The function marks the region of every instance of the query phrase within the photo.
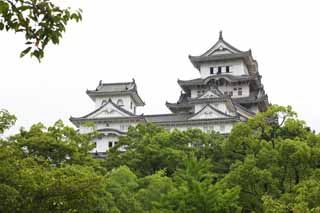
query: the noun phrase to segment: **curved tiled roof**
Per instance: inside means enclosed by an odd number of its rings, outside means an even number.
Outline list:
[[[204,79],[200,78],[189,80],[182,80],[178,79],[178,83],[180,86],[189,85],[193,85],[191,86],[198,85],[204,85],[209,81],[213,79],[217,80],[221,79],[225,79],[231,82],[245,81],[248,80],[256,79],[257,77],[258,76],[246,75],[241,75],[237,76],[229,74],[220,74],[216,75],[212,75],[205,78]]]
[[[266,100],[268,100],[268,96],[266,95],[264,95],[260,97],[254,96],[245,97],[235,98],[231,99],[236,103],[244,104],[247,103],[257,103],[262,102]]]
[[[135,82],[134,80],[131,82],[111,83],[102,83],[101,81],[95,90],[87,90],[86,92],[90,98],[94,100],[95,97],[103,96],[107,96],[126,95],[130,95],[139,107],[140,106],[144,106],[145,104],[139,95],[138,96],[137,87]]]
[[[203,122],[213,123],[222,122],[227,122],[238,121],[239,119],[237,116],[225,118],[207,119],[203,119],[189,120],[190,116],[195,114],[185,113],[181,113],[177,114],[167,114],[149,115],[145,115],[144,117],[147,122],[150,122],[162,125],[169,124],[173,124],[171,125],[180,124]]]

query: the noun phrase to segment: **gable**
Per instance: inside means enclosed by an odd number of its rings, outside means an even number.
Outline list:
[[[240,53],[241,51],[238,50],[226,42],[222,39],[219,39],[219,41],[205,53],[201,56],[210,56],[226,54]]]
[[[198,98],[200,99],[215,98],[219,98],[220,96],[212,91],[213,90],[209,90],[206,92],[201,96]]]
[[[217,109],[212,106],[208,104],[209,105],[204,106],[200,111],[191,117],[190,116],[189,120],[204,119],[211,119],[228,118],[232,116],[227,114],[226,114]]]
[[[117,105],[112,104],[112,102],[109,102],[107,103],[98,109],[94,112],[88,115],[87,118],[100,118],[117,117],[127,117],[132,115],[128,113],[127,113],[123,110],[122,110],[115,106]]]

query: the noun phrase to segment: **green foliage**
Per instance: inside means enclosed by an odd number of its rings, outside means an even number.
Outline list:
[[[9,128],[13,125],[14,125],[16,121],[16,117],[8,112],[8,111],[3,109],[1,110],[0,111],[0,134],[4,133],[5,130]]]
[[[20,129],[20,133],[0,141],[0,212],[111,212],[115,213],[126,212],[138,213],[143,212],[189,213],[208,212],[320,212],[320,136],[311,131],[304,122],[298,119],[290,107],[273,106],[267,111],[259,114],[248,122],[235,125],[229,136],[223,136],[214,132],[208,134],[195,129],[182,132],[177,130],[171,132],[150,124],[130,127],[127,136],[121,137],[119,143],[110,150],[106,161],[92,158],[89,152],[92,148],[91,138],[98,136],[95,132],[83,135],[59,121],[50,127],[35,123],[29,130]],[[14,123],[15,117],[3,110],[0,119],[2,132]],[[93,129],[92,124],[87,124]]]
[[[24,34],[27,48],[21,52],[20,57],[23,57],[29,53],[31,57],[34,56],[40,61],[44,56],[44,49],[50,42],[54,44],[59,44],[62,34],[66,30],[66,26],[70,20],[81,21],[82,17],[81,15],[82,11],[80,9],[77,11],[73,11],[69,8],[63,9],[53,3],[49,0],[0,0],[0,31],[2,30],[20,32]]]

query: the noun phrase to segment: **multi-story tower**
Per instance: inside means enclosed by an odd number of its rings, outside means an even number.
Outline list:
[[[117,142],[117,136],[126,134],[129,126],[139,123],[151,122],[164,127],[170,130],[175,129],[186,130],[190,128],[198,128],[204,131],[209,131],[213,130],[225,134],[229,133],[236,122],[245,121],[249,118],[254,116],[258,112],[266,110],[269,104],[268,99],[261,82],[261,76],[258,71],[258,64],[253,58],[250,50],[244,52],[237,49],[226,42],[222,36],[222,32],[220,32],[219,40],[210,49],[200,56],[188,56],[191,62],[200,74],[200,78],[189,80],[177,80],[182,90],[179,100],[175,103],[166,103],[166,106],[170,109],[172,113],[166,114],[144,115],[136,115],[136,107],[145,105],[137,92],[137,87],[134,81],[126,83],[115,83],[107,84],[100,82],[98,86],[95,90],[88,90],[87,93],[91,99],[95,102],[96,108],[93,112],[85,116],[77,118],[71,117],[70,120],[79,128],[80,132],[85,132],[92,131],[92,127],[89,127],[85,124],[90,121],[95,123],[95,129],[103,133],[102,137],[96,139],[96,148],[93,152],[104,153]]]

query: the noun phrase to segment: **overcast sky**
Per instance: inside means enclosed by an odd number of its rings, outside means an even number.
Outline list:
[[[320,29],[319,24],[320,17],[318,1],[295,1],[291,0],[273,1],[229,1],[225,0],[213,1],[163,0],[159,1],[141,0],[94,1],[82,0],[67,0],[66,2],[74,7],[83,9],[83,22],[69,25],[60,46],[51,46],[46,50],[44,60],[39,64],[37,60],[26,57],[20,60],[19,53],[24,47],[23,35],[0,32],[0,73],[0,108],[5,108],[18,116],[18,122],[10,132],[16,132],[20,126],[28,127],[33,123],[42,122],[48,125],[60,119],[71,125],[68,120],[70,116],[82,116],[94,110],[93,102],[85,93],[86,89],[95,89],[99,81],[108,82],[130,81],[135,78],[140,96],[147,104],[137,112],[148,114],[169,112],[165,105],[165,101],[176,102],[181,90],[177,83],[177,79],[186,80],[199,77],[199,73],[189,61],[188,55],[200,55],[217,42],[219,30],[223,30],[224,40],[243,51],[251,49],[254,57],[259,62],[259,71],[262,76],[262,82],[272,104],[291,105],[312,129],[320,131],[319,70]]]

